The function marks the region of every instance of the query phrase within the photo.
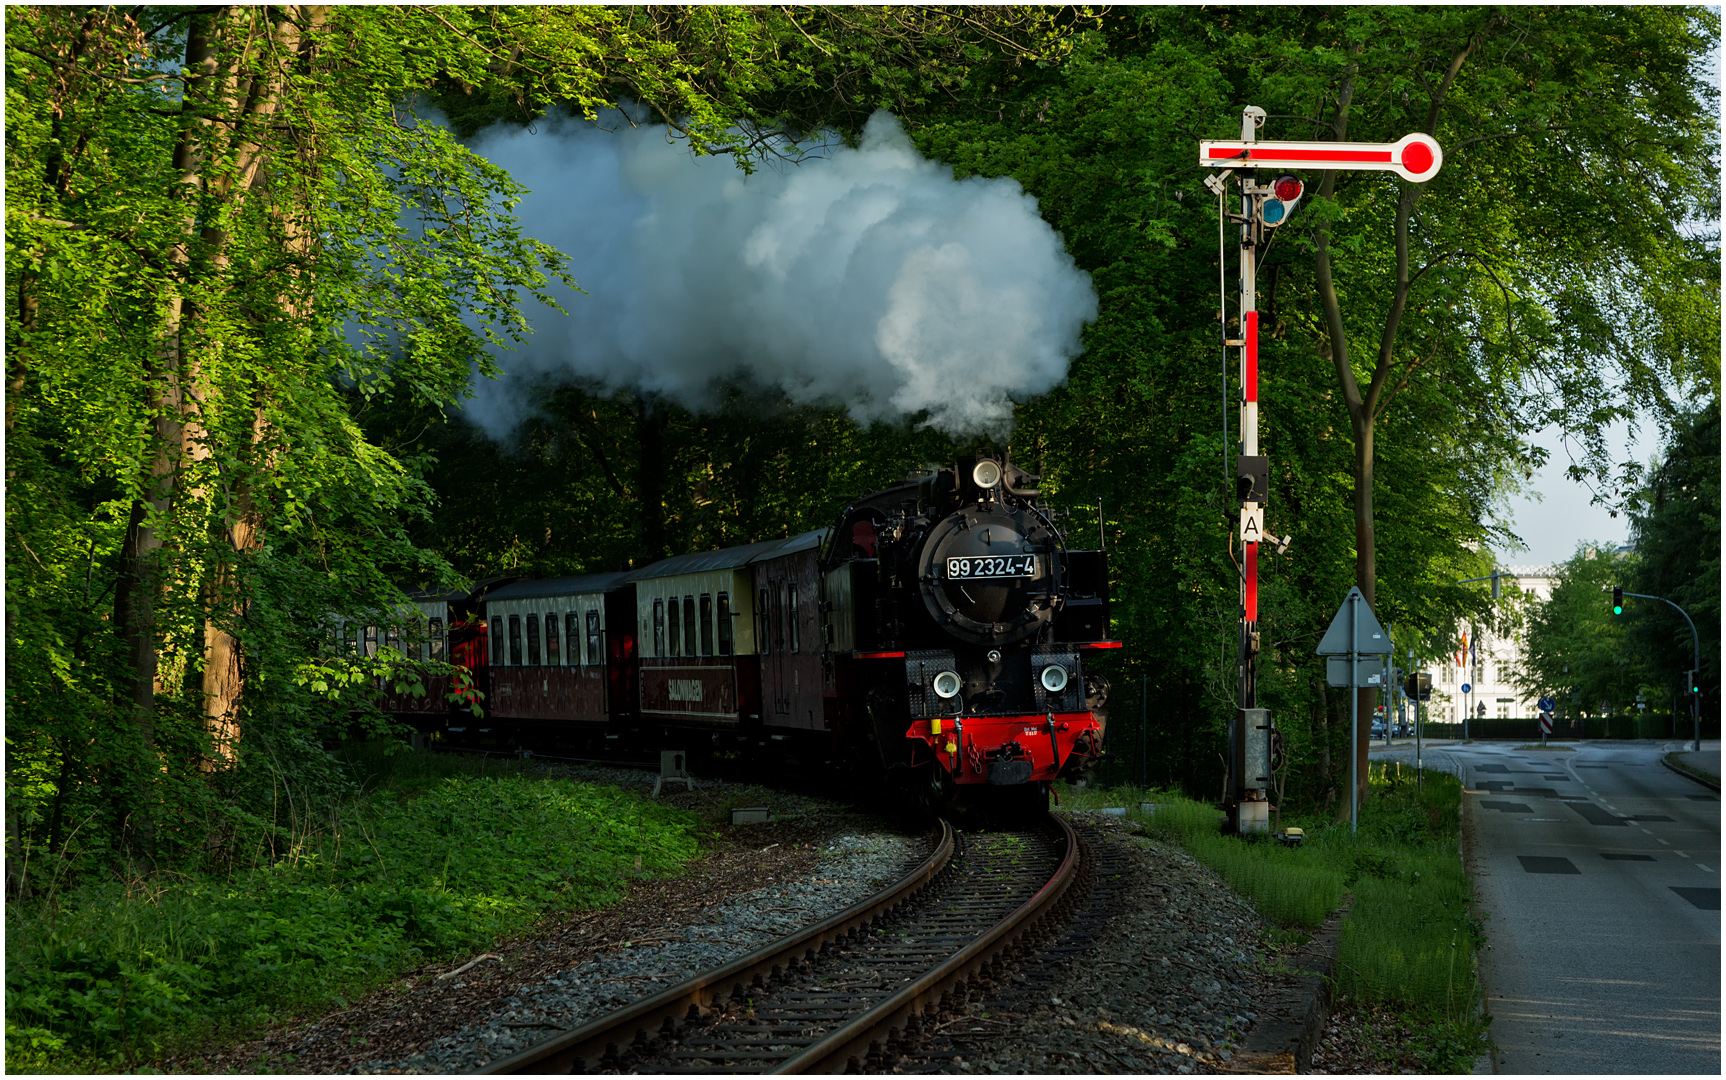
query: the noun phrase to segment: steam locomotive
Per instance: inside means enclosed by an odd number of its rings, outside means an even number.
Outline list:
[[[981,786],[1024,805],[1044,805],[1052,780],[1078,776],[1102,751],[1108,683],[1085,662],[1121,644],[1109,638],[1107,566],[1102,550],[1069,550],[1030,476],[1004,458],[974,455],[855,501],[830,527],[783,539],[669,558],[630,572],[531,580],[493,579],[468,592],[413,595],[419,629],[406,642],[406,655],[453,662],[457,674],[431,680],[425,698],[385,697],[383,707],[459,736],[474,729],[555,729],[560,736],[680,747],[692,741],[756,750],[792,743],[931,806]],[[347,648],[377,653],[379,628],[354,627]],[[448,714],[427,715],[428,702],[454,701]]]

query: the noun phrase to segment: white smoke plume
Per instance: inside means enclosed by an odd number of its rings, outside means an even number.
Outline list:
[[[793,402],[843,405],[859,423],[927,412],[927,423],[954,435],[1006,435],[1014,402],[1060,384],[1098,307],[1094,290],[1018,183],[1010,179],[953,179],[950,168],[921,157],[895,118],[881,111],[869,121],[857,149],[836,144],[798,164],[775,162],[746,177],[727,156],[696,157],[659,127],[545,118],[534,132],[496,126],[479,134],[472,147],[530,189],[517,211],[527,233],[563,251],[585,295],[553,288],[568,316],[541,305],[529,313],[534,333],[524,346],[498,356],[502,378],[479,381],[464,411],[494,437],[504,438],[533,408],[537,388],[574,377],[657,392],[699,411],[714,380],[740,376],[783,391]]]

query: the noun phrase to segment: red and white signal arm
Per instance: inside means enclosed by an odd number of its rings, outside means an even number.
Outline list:
[[[1393,143],[1258,141],[1202,141],[1199,145],[1200,165],[1220,168],[1341,169],[1395,172],[1405,179],[1416,183],[1431,180],[1443,165],[1443,152],[1436,140],[1423,133],[1413,133]]]

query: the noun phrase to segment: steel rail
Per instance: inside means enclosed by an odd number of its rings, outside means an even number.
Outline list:
[[[618,1010],[476,1070],[477,1074],[524,1073],[567,1073],[580,1064],[599,1061],[608,1052],[613,1055],[633,1041],[639,1045],[673,1030],[690,1018],[699,1018],[735,986],[767,980],[797,963],[801,958],[902,904],[925,887],[949,864],[956,846],[952,825],[941,821],[941,835],[934,851],[912,872],[883,891],[865,899],[826,920]]]
[[[953,956],[862,1015],[772,1070],[775,1074],[878,1071],[866,1069],[867,1055],[888,1041],[890,1032],[915,1016],[933,1011],[943,995],[950,989],[979,974],[984,967],[1055,908],[1078,874],[1080,848],[1075,832],[1063,816],[1051,815],[1063,834],[1065,848],[1060,865],[1046,884],[1014,911]]]

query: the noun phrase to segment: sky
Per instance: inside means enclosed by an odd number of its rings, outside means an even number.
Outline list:
[[[1624,513],[1613,519],[1605,507],[1590,505],[1591,490],[1566,478],[1563,472],[1572,463],[1555,427],[1542,430],[1535,440],[1551,452],[1546,465],[1536,473],[1525,494],[1511,499],[1506,516],[1512,528],[1528,546],[1527,552],[1498,552],[1501,566],[1551,565],[1567,560],[1582,542],[1616,546],[1630,541],[1630,520]],[[1656,424],[1643,423],[1635,441],[1628,441],[1625,427],[1614,428],[1609,444],[1621,456],[1627,449],[1645,466],[1661,449],[1661,437]],[[1573,439],[1574,452],[1581,453]]]
[[[1502,565],[1549,565],[1567,560],[1582,542],[1619,545],[1630,540],[1630,521],[1625,515],[1612,518],[1605,508],[1590,505],[1591,491],[1565,478],[1564,470],[1571,463],[1558,439],[1558,430],[1550,428],[1540,432],[1537,440],[1551,451],[1547,465],[1537,472],[1528,489],[1530,493],[1511,499],[1508,514],[1512,529],[1529,547],[1526,552],[1498,552]],[[1645,465],[1660,452],[1663,443],[1656,423],[1643,422],[1638,439],[1628,443],[1628,449]],[[1714,48],[1702,65],[1702,76],[1718,85],[1720,78],[1720,49]],[[1620,460],[1627,446],[1626,431],[1621,426],[1610,441]],[[1718,16],[1720,5],[1709,5]]]

